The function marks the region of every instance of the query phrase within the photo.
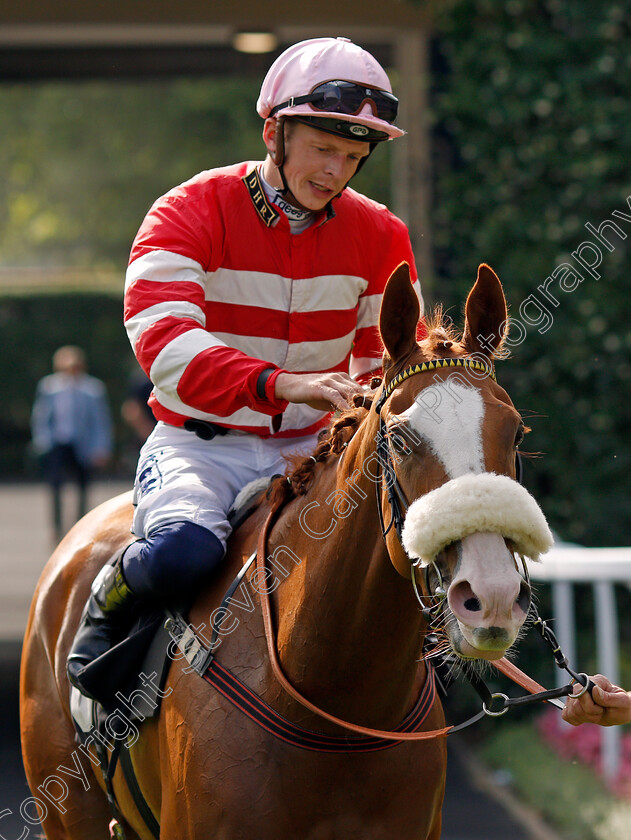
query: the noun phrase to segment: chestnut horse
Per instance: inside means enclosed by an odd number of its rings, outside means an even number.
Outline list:
[[[464,659],[498,660],[515,641],[530,607],[530,589],[519,572],[518,554],[535,557],[546,548],[546,523],[535,502],[515,480],[516,450],[524,425],[505,391],[494,381],[493,360],[506,331],[506,304],[500,282],[488,266],[481,266],[466,304],[466,323],[461,339],[437,320],[420,344],[415,339],[420,310],[404,264],[390,278],[382,303],[379,326],[384,345],[384,382],[374,399],[357,400],[357,407],[336,420],[311,457],[293,465],[231,539],[225,573],[198,597],[187,619],[201,633],[234,576],[252,552],[271,510],[278,509],[263,548],[270,565],[247,578],[225,616],[226,630],[214,652],[218,661],[288,723],[342,744],[358,738],[303,705],[282,687],[270,664],[260,594],[269,593],[274,630],[272,644],[287,680],[325,713],[370,729],[395,730],[417,706],[419,696],[431,697],[419,729],[446,733],[441,701],[426,691],[433,672],[422,651],[429,618],[438,628],[439,646]],[[388,749],[361,750],[302,748],[263,728],[174,656],[158,718],[146,720],[129,750],[142,795],[160,825],[160,836],[175,840],[332,840],[336,838],[439,840],[447,750],[443,736],[414,743],[412,734],[380,743]],[[27,778],[41,811],[48,840],[95,840],[108,837],[109,810],[99,769],[78,749],[70,713],[65,661],[93,578],[105,562],[128,542],[132,512],[128,493],[90,512],[65,538],[45,568],[35,594],[25,638],[21,679],[22,745]],[[119,765],[112,783],[129,838],[152,838],[133,801]]]

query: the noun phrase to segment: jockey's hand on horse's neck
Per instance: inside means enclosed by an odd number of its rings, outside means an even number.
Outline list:
[[[275,394],[278,399],[284,399],[291,403],[297,403],[306,404],[315,409],[325,411],[338,410],[346,410],[352,407],[352,396],[361,391],[361,386],[347,374],[339,372],[327,373],[299,374],[283,373],[279,374],[275,381]]]

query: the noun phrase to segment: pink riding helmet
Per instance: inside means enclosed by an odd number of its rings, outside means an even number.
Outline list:
[[[263,82],[257,105],[257,113],[266,120],[269,116],[305,118],[312,120],[330,119],[354,125],[351,136],[358,140],[391,139],[402,136],[406,133],[379,115],[379,108],[368,94],[364,100],[360,93],[358,113],[324,110],[304,101],[299,103],[293,100],[305,98],[323,83],[335,81],[351,82],[368,89],[377,97],[383,96],[385,110],[392,110],[392,102],[395,118],[397,101],[394,97],[388,76],[372,55],[346,38],[331,38],[327,37],[302,41],[288,48],[272,64]],[[360,125],[370,129],[371,136],[364,137]],[[383,133],[381,137],[372,137],[372,131]]]

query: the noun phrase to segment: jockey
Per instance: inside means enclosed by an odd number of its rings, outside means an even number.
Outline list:
[[[160,605],[187,597],[220,566],[231,529],[227,516],[240,490],[252,480],[286,471],[285,456],[311,452],[332,410],[349,408],[352,398],[380,367],[382,350],[376,328],[381,297],[388,277],[403,260],[410,264],[413,285],[422,304],[407,227],[386,208],[346,186],[378,144],[404,135],[394,124],[398,105],[386,73],[373,56],[345,38],[316,38],[293,45],[277,58],[265,77],[257,104],[267,153],[264,162],[247,162],[202,172],[154,202],[134,241],[126,279],[125,324],[137,359],[154,384],[150,404],[158,422],[140,453],[134,491],[133,542],[97,576],[67,662],[70,681],[85,694],[94,696],[90,665],[125,636],[141,601]]]

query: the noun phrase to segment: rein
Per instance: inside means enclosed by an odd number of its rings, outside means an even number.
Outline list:
[[[260,598],[269,658],[275,678],[284,690],[302,706],[318,716],[336,725],[361,735],[399,741],[416,741],[444,737],[454,729],[453,725],[441,729],[423,732],[398,732],[364,727],[341,719],[321,709],[306,698],[295,688],[285,675],[279,662],[268,590],[263,587]],[[257,569],[262,579],[266,579],[266,552],[269,533],[282,506],[280,506],[269,513],[259,537],[257,549]]]
[[[583,684],[583,693],[594,686],[585,674],[575,674],[569,667],[554,634],[543,620],[537,615],[535,625],[539,627],[542,636],[553,648],[556,664],[569,672],[573,681],[560,688],[547,690],[503,657],[499,660],[491,663],[494,667],[530,694],[522,697],[511,698],[501,693],[491,693],[481,679],[471,673],[466,675],[482,699],[482,711],[460,724],[423,732],[407,732],[382,730],[361,726],[339,718],[325,711],[303,696],[285,675],[279,661],[268,590],[259,591],[268,653],[274,676],[283,689],[302,706],[316,715],[344,729],[369,737],[400,741],[417,741],[445,737],[476,722],[485,715],[496,717],[504,714],[512,706],[544,701],[562,707],[556,699],[572,693],[574,681]],[[261,579],[266,579],[267,573],[266,561],[268,537],[282,505],[269,512],[259,537],[256,555],[257,570]],[[499,708],[492,707],[500,700]]]

